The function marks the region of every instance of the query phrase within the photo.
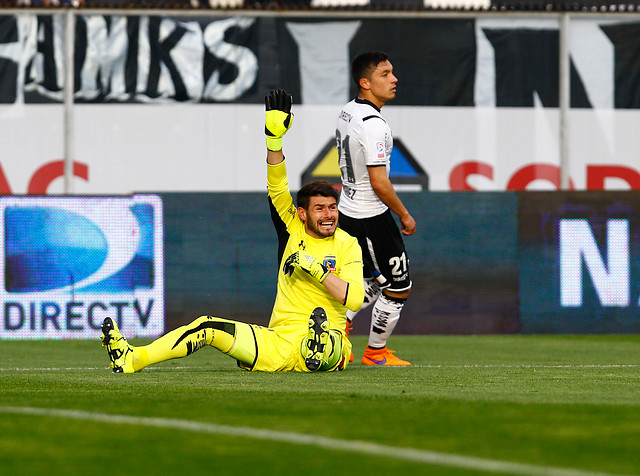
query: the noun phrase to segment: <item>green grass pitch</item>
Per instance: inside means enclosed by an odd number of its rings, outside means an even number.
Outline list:
[[[159,364],[132,375],[112,374],[107,367],[108,359],[97,338],[93,341],[0,341],[0,474],[13,475],[171,475],[209,474],[216,475],[446,475],[513,474],[575,476],[602,474],[640,474],[640,335],[611,335],[603,336],[393,336],[389,345],[415,365],[404,368],[372,368],[356,362],[345,372],[309,374],[291,373],[248,373],[236,367],[233,360],[208,347],[188,357]],[[357,358],[367,343],[364,336],[353,337]]]

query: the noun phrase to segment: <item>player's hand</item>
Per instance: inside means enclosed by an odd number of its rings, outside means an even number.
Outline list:
[[[295,268],[300,269],[308,273],[320,282],[322,283],[329,273],[329,270],[318,260],[313,256],[302,251],[296,251],[289,256],[285,261],[283,268],[283,272],[287,275],[291,276]]]
[[[292,97],[283,90],[272,90],[269,94],[265,96],[265,107],[266,111],[265,120],[265,130],[267,149],[274,151],[278,151],[282,149],[282,138],[291,126],[293,118],[293,114],[291,113]]]
[[[400,219],[402,227],[401,232],[402,234],[407,235],[411,235],[415,233],[416,229],[416,223],[414,219],[411,215],[407,215],[406,217],[401,217]]]

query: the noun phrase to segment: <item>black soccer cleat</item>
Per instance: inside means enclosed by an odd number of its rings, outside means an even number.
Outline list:
[[[309,330],[306,343],[306,353],[305,364],[308,370],[315,371],[319,369],[324,359],[324,354],[329,338],[329,322],[325,310],[319,306],[312,313],[309,320]]]
[[[101,338],[102,346],[106,348],[110,361],[110,366],[114,373],[134,373],[133,360],[133,348],[122,335],[112,318],[108,317],[104,319],[101,329],[102,333]]]

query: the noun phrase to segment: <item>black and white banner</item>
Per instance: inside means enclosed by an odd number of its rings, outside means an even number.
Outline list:
[[[298,104],[341,104],[356,93],[349,76],[350,59],[362,49],[380,49],[387,51],[401,80],[396,105],[433,106],[558,107],[559,17],[520,19],[480,17],[473,19],[354,19],[278,17],[181,17],[80,15],[76,16],[74,70],[76,99],[81,102],[218,102],[261,103],[265,91],[276,86],[292,91]],[[640,57],[637,53],[640,22],[577,18],[571,21],[571,106],[579,108],[640,108]],[[0,15],[0,104],[61,101],[64,84],[64,15]]]
[[[76,98],[80,101],[105,102],[150,102],[163,101],[224,102],[241,100],[255,86],[259,68],[256,51],[257,39],[254,18],[243,17],[201,21],[185,21],[152,16],[111,16],[90,15],[76,17],[74,68]],[[0,103],[11,103],[22,100],[35,103],[61,99],[64,85],[64,15],[43,16],[19,15],[0,17]]]

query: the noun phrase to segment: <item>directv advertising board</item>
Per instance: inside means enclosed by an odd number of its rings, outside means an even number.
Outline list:
[[[128,197],[0,197],[0,249],[5,271],[0,274],[0,292],[2,301],[2,321],[0,325],[0,338],[9,339],[93,338],[99,336],[101,323],[106,316],[114,318],[127,336],[154,337],[164,332],[164,289],[163,216],[161,198],[155,195],[135,195]]]

